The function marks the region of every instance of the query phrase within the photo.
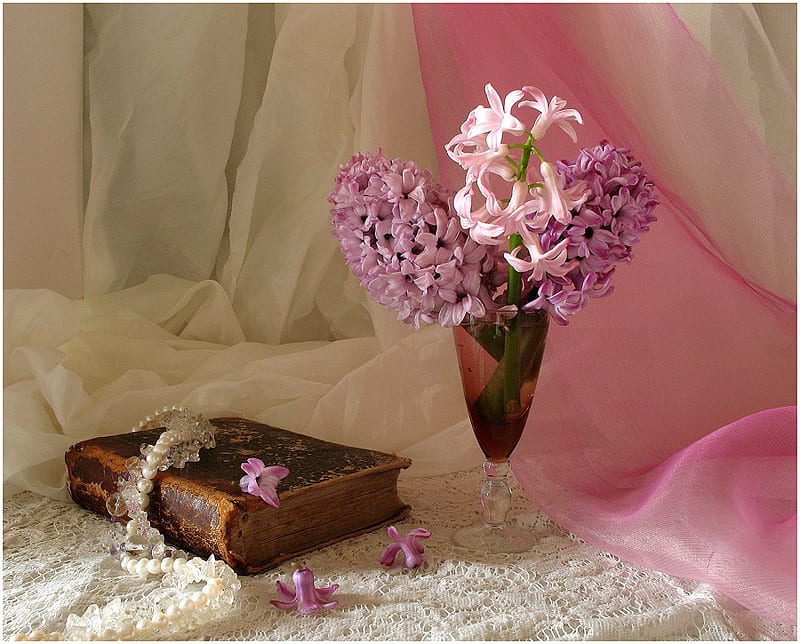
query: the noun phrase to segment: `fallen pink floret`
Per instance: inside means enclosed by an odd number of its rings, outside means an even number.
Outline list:
[[[419,566],[423,560],[424,547],[417,540],[431,537],[431,532],[422,528],[418,528],[411,531],[405,537],[401,536],[394,526],[390,526],[387,530],[390,537],[394,542],[388,545],[385,549],[380,559],[380,563],[387,566],[393,565],[397,552],[402,551],[404,555],[404,560],[403,564],[410,569]]]
[[[291,610],[295,609],[304,614],[310,614],[318,610],[332,608],[340,603],[336,600],[328,600],[340,585],[336,584],[322,588],[316,588],[314,584],[314,574],[310,569],[304,567],[293,572],[294,590],[282,582],[276,582],[276,588],[279,600],[272,600],[271,603],[282,610]]]

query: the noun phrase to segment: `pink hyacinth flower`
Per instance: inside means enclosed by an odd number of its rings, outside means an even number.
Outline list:
[[[417,540],[421,538],[424,539],[431,537],[431,532],[425,529],[419,528],[415,529],[408,533],[405,537],[401,536],[394,526],[390,526],[387,531],[389,536],[395,542],[388,545],[382,554],[380,559],[380,563],[387,566],[391,566],[394,562],[397,553],[401,550],[404,554],[404,565],[409,569],[417,567],[422,563],[423,559],[424,548]]]
[[[572,218],[571,211],[580,207],[591,195],[591,191],[585,181],[577,181],[568,188],[563,187],[564,183],[564,177],[557,174],[553,165],[548,162],[541,162],[540,170],[544,183],[544,188],[538,187],[536,191],[541,202],[538,208],[540,212],[546,212],[559,222],[566,225],[570,223]]]
[[[480,178],[487,172],[498,174],[508,181],[514,178],[515,170],[506,159],[509,152],[508,145],[502,143],[495,149],[489,148],[484,134],[471,138],[462,133],[453,138],[445,147],[448,156],[459,164],[462,168],[466,170],[468,179]]]
[[[495,223],[494,218],[488,211],[485,205],[475,210],[472,209],[473,194],[473,182],[470,181],[456,193],[453,201],[455,210],[460,220],[462,227],[469,232],[469,236],[478,244],[489,245],[499,245],[504,240],[505,226]]]
[[[471,139],[478,135],[485,134],[488,147],[494,150],[498,150],[504,132],[509,132],[515,134],[521,134],[525,129],[524,123],[510,113],[516,103],[524,97],[524,93],[520,90],[511,91],[503,101],[492,85],[487,83],[485,91],[490,107],[478,106],[468,116],[466,135]]]
[[[282,582],[276,582],[276,590],[280,599],[270,601],[275,606],[283,610],[290,610],[295,609],[304,614],[314,613],[318,610],[332,608],[340,603],[336,600],[330,600],[331,595],[338,589],[339,585],[335,584],[324,588],[316,588],[314,582],[314,574],[310,569],[304,567],[293,572],[294,591]]]
[[[530,261],[520,259],[517,255],[523,247],[518,247],[511,252],[503,254],[506,260],[517,272],[523,273],[532,272],[528,279],[536,281],[542,280],[546,274],[553,276],[563,277],[578,265],[578,261],[568,261],[567,248],[569,240],[565,239],[548,251],[543,251],[538,237],[534,236],[530,243],[526,242],[525,245],[531,257]]]
[[[566,101],[557,96],[553,96],[549,103],[541,90],[531,86],[525,86],[521,90],[532,96],[535,100],[521,102],[520,106],[532,107],[541,112],[534,123],[532,134],[535,140],[540,140],[552,124],[556,124],[571,138],[573,142],[577,142],[577,134],[569,121],[573,120],[582,125],[582,118],[579,112],[573,109],[565,109]]]
[[[279,507],[280,503],[276,490],[279,481],[289,475],[289,470],[281,466],[272,466],[268,467],[258,458],[249,458],[246,462],[241,464],[242,470],[247,474],[240,479],[240,487],[242,491],[255,496],[259,496],[265,502],[275,507]]]

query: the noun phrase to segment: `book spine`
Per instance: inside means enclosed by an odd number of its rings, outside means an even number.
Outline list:
[[[178,481],[167,472],[160,472],[154,481],[155,485],[150,495],[150,506],[148,516],[152,526],[161,531],[166,541],[203,557],[212,554],[227,561],[226,536],[229,511],[222,513],[214,501],[182,488]],[[117,490],[117,483],[124,470],[124,458],[112,452],[90,446],[79,444],[67,451],[65,458],[68,474],[68,487],[70,495],[75,502],[92,511],[107,515],[106,498]]]

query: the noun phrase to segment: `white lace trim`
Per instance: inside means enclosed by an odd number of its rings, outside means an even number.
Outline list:
[[[538,536],[534,549],[520,555],[473,557],[449,543],[450,532],[478,516],[479,472],[473,471],[427,478],[405,478],[400,481],[401,497],[414,507],[411,516],[399,526],[401,534],[415,527],[429,528],[434,535],[425,541],[426,563],[412,573],[386,569],[377,562],[389,539],[384,529],[306,555],[301,560],[313,570],[319,585],[340,584],[338,609],[310,616],[282,612],[268,602],[276,598],[275,581],[291,582],[292,562],[259,576],[241,577],[242,586],[231,612],[193,632],[159,634],[165,639],[311,640],[521,640],[525,639],[752,640],[797,640],[797,628],[763,619],[705,585],[629,565],[569,534],[538,512],[515,484],[512,516]],[[4,639],[16,632],[38,629],[48,632],[62,630],[69,613],[82,613],[91,603],[102,606],[116,598],[137,601],[144,609],[171,592],[154,580],[135,579],[123,573],[116,561],[101,551],[99,543],[108,521],[79,507],[25,492],[6,499],[4,510]]]

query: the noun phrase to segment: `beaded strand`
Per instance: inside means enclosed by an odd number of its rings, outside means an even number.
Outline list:
[[[159,437],[154,446],[142,444],[140,456],[126,460],[126,473],[119,479],[117,492],[109,496],[106,505],[113,522],[103,544],[113,556],[118,556],[123,571],[141,578],[147,578],[151,575],[163,575],[161,584],[182,588],[192,582],[204,582],[202,589],[191,593],[162,610],[156,608],[150,618],[135,619],[127,615],[128,609],[116,599],[101,611],[96,605],[90,606],[82,617],[72,614],[67,619],[65,631],[48,633],[38,630],[14,635],[12,639],[18,641],[49,640],[114,640],[139,639],[152,635],[154,631],[184,622],[186,626],[196,625],[207,619],[224,604],[232,605],[235,593],[241,585],[235,572],[225,563],[211,556],[206,560],[199,557],[190,558],[181,550],[167,548],[159,531],[151,526],[147,514],[154,479],[158,471],[164,471],[172,466],[183,468],[186,462],[199,460],[199,449],[215,447],[214,427],[199,414],[192,414],[185,406],[164,407],[130,429],[134,432],[165,426],[166,430]],[[129,521],[121,522],[126,515]]]

